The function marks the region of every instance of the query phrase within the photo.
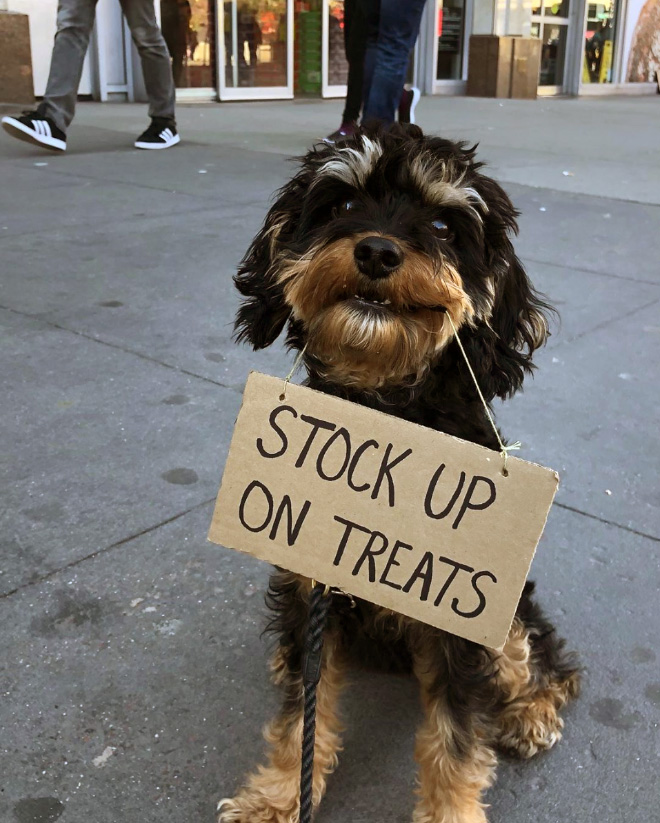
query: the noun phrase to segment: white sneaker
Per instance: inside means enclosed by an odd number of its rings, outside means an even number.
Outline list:
[[[66,135],[51,119],[43,115],[39,108],[34,111],[25,111],[21,117],[6,116],[2,118],[2,125],[5,131],[13,137],[37,145],[58,151],[66,151]]]

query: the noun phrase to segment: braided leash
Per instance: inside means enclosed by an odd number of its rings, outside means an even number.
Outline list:
[[[300,823],[311,823],[313,807],[313,778],[316,714],[316,692],[321,673],[323,642],[323,634],[331,601],[329,588],[323,584],[315,583],[311,592],[308,622],[302,672],[304,691],[304,711],[300,792]]]

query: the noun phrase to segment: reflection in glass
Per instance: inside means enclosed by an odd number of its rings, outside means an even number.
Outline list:
[[[551,24],[543,24],[543,30],[539,84],[543,86],[563,86],[563,80],[566,50],[567,25]]]
[[[346,85],[348,72],[348,63],[345,56],[344,33],[344,0],[328,0],[328,30],[329,34],[328,53],[328,85]]]
[[[161,22],[162,32],[172,59],[172,67],[175,85],[179,88],[213,88],[215,84],[215,0],[160,0]]]
[[[229,0],[223,4],[225,81],[227,87],[274,87],[287,85],[287,0]]]
[[[616,0],[607,0],[602,3],[589,3],[587,10],[587,17],[585,33],[585,50],[582,77],[582,83],[602,83],[611,82],[612,76],[613,39],[617,6]]]
[[[569,0],[546,0],[544,13],[546,16],[559,17],[565,18],[569,16]]]
[[[532,9],[531,11],[532,15],[542,15],[542,0],[532,0]]]
[[[438,14],[437,67],[436,79],[460,79],[462,75],[463,38],[464,22],[464,0],[439,0]]]

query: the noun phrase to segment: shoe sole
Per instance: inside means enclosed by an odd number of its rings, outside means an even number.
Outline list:
[[[168,143],[162,143],[158,144],[154,143],[149,143],[137,141],[134,144],[136,148],[150,150],[157,150],[169,148],[179,143],[180,141],[180,137],[177,133]]]
[[[40,135],[19,121],[11,117],[2,117],[2,125],[5,131],[11,136],[20,140],[56,151],[66,151],[66,142],[57,138]]]
[[[421,97],[421,93],[420,88],[414,87],[410,90],[413,92],[413,98],[410,107],[410,124],[415,124],[415,118],[414,114],[415,108],[419,101]]]

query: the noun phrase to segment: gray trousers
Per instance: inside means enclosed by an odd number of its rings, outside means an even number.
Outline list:
[[[94,21],[97,0],[59,0],[57,19],[57,30],[52,54],[50,70],[42,111],[44,115],[49,117],[65,132],[73,118],[84,61]],[[174,120],[175,102],[175,90],[169,53],[164,39],[157,25],[153,0],[119,0],[141,59],[146,89],[149,100],[149,116]]]

